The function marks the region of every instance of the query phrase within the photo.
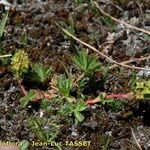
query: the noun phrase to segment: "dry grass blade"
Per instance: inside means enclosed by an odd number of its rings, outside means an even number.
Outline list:
[[[150,31],[140,28],[134,26],[125,22],[122,20],[117,19],[109,14],[103,11],[97,3],[97,2],[94,1],[94,2],[96,6],[102,14],[110,18],[116,22],[123,24],[127,27],[131,29],[133,29],[147,34],[150,35]]]
[[[130,127],[132,135],[137,145],[140,150],[143,150],[138,142],[136,137],[132,128]]]
[[[0,55],[0,58],[9,57],[13,56],[11,55],[13,54],[8,54],[6,55]]]
[[[150,59],[150,56],[146,57],[136,58],[134,58],[126,61],[120,62],[120,64],[129,64],[129,63],[142,61]],[[111,68],[108,69],[112,69],[118,66],[115,64],[109,67]]]

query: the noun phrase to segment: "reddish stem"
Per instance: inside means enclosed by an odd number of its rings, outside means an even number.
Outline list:
[[[28,93],[23,84],[22,83],[22,79],[18,79],[18,83],[20,88],[23,95],[26,96]]]
[[[105,96],[105,99],[115,98],[124,99],[130,100],[134,99],[134,94],[132,93],[129,93],[125,94],[109,94]],[[93,104],[97,103],[101,101],[99,97],[98,97],[94,99],[90,99],[85,102],[88,104]]]
[[[43,92],[43,91],[38,90],[34,90],[34,91],[36,95],[36,98],[32,101],[37,101],[44,98],[46,99],[50,99],[56,96],[55,94],[51,95],[53,94]],[[18,82],[18,84],[20,88],[23,95],[25,96],[29,93],[28,92],[25,88],[23,84],[21,79],[19,79]]]
[[[113,98],[124,98],[129,99],[130,95],[130,93],[126,93],[128,94],[112,94],[106,95],[105,99],[106,97],[106,99]]]

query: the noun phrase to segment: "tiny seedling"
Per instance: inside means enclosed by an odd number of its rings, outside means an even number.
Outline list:
[[[58,79],[58,89],[61,95],[65,97],[65,98],[69,97],[71,89],[72,89],[73,84],[71,79],[69,78],[67,78],[63,75],[61,75]]]
[[[129,85],[130,85],[132,90],[134,90],[136,85],[137,77],[137,73],[134,69],[131,73],[131,78],[128,84]]]
[[[28,44],[28,37],[26,33],[22,33],[20,39],[20,43],[24,46],[26,47]]]
[[[74,0],[77,5],[79,5],[83,3],[83,0]]]
[[[67,21],[59,23],[61,24],[59,25],[57,24],[58,27],[62,29],[63,26],[69,33],[71,33],[74,37],[76,35],[75,30],[75,22],[72,16],[70,14],[69,17]],[[62,35],[64,36],[64,38],[69,40],[70,42],[70,46],[72,51],[76,54],[77,53],[77,49],[75,45],[75,40],[71,37],[66,35],[66,34]]]
[[[30,90],[27,95],[21,98],[20,99],[21,106],[24,108],[28,105],[29,102],[34,100],[36,97],[36,95],[33,90]]]
[[[112,19],[107,17],[102,17],[102,20],[109,29],[110,32],[113,32],[116,26]]]
[[[35,78],[40,82],[43,83],[49,79],[52,73],[52,67],[48,67],[42,66],[44,65],[40,63],[36,63],[33,67],[33,73],[35,74]]]
[[[99,71],[100,67],[100,64],[97,59],[93,54],[90,54],[90,55],[86,53],[86,52],[82,50],[82,51],[79,52],[77,56],[76,54],[75,57],[73,59],[74,64],[82,71],[86,74],[91,74],[95,72]]]
[[[100,12],[99,11],[95,5],[93,0],[90,0],[90,4],[92,12],[97,16],[99,16]]]
[[[28,70],[29,65],[29,61],[28,54],[26,53],[22,50],[18,50],[11,59],[11,68],[13,72],[16,79],[20,79],[22,76],[24,72],[25,74]]]

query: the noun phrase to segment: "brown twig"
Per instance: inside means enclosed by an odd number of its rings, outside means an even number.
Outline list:
[[[147,57],[138,58],[134,58],[126,61],[120,62],[120,64],[129,64],[129,63],[142,61],[150,59],[150,56]],[[112,69],[118,66],[115,64],[111,66],[110,65],[109,69]]]
[[[146,68],[139,67],[131,66],[117,62],[109,57],[98,50],[92,46],[85,42],[79,39],[66,30],[67,29],[61,28],[64,33],[71,37],[78,42],[89,48],[97,53],[102,57],[106,59],[112,63],[117,64],[115,65],[121,66],[127,68],[139,70],[143,70],[150,71],[150,69]]]
[[[150,35],[150,31],[140,28],[137,27],[127,23],[122,20],[117,19],[104,11],[101,9],[97,2],[94,1],[95,6],[97,7],[102,14],[110,18],[114,21],[125,25],[127,27],[131,29],[133,29],[147,34]]]

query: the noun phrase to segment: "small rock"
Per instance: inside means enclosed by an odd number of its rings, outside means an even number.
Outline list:
[[[72,132],[71,135],[75,137],[79,135],[78,134],[77,132]]]

